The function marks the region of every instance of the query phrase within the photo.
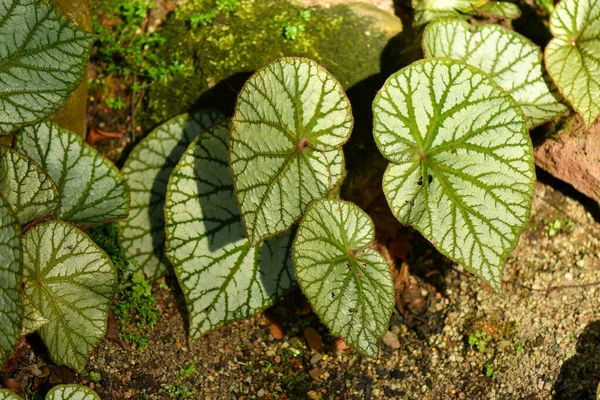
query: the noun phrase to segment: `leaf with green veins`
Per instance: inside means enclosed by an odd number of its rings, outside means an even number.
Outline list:
[[[460,61],[433,58],[414,63],[392,75],[378,94],[373,104],[375,140],[382,154],[391,162],[383,177],[383,189],[392,211],[401,223],[414,226],[445,255],[463,265],[470,271],[480,276],[500,293],[501,289],[501,271],[510,251],[515,247],[528,219],[535,183],[532,145],[521,109],[512,98],[485,73]]]
[[[93,148],[83,141],[81,137],[50,122],[44,122],[35,126],[25,128],[17,134],[15,142],[15,149],[31,158],[42,167],[59,187],[61,194],[61,203],[59,219],[79,224],[97,224],[127,217],[129,210],[129,195],[126,183],[114,164]]]
[[[7,389],[0,389],[0,400],[23,400],[21,397],[15,394],[11,391]]]
[[[257,71],[247,82],[239,94],[231,129],[230,159],[235,190],[248,238],[253,245],[288,229],[302,214],[310,201],[324,197],[340,183],[343,166],[343,154],[341,147],[348,139],[353,125],[350,104],[340,84],[326,71],[314,61],[302,58],[280,58]]]
[[[22,325],[21,336],[24,336],[34,332],[49,322],[49,320],[42,315],[41,311],[34,306],[30,297],[24,296],[23,302],[24,304],[23,308],[24,310]]]
[[[600,2],[593,0],[562,0],[555,8],[550,19],[550,30],[554,37],[547,45],[545,51],[545,58],[547,69],[552,79],[565,98],[582,117],[588,128],[594,123],[600,114]]]
[[[0,192],[14,211],[20,225],[24,226],[37,219],[49,216],[55,215],[60,205],[60,195],[55,183],[50,178],[33,160],[15,151],[0,146]]]
[[[225,117],[220,112],[211,110],[202,110],[189,114],[185,114],[171,119],[153,131],[133,149],[122,169],[122,173],[130,189],[131,201],[131,211],[129,217],[119,223],[119,242],[128,258],[137,262],[130,264],[133,272],[143,273],[152,281],[166,274],[169,263],[164,253],[164,203],[168,179],[173,169],[190,143],[201,132]]]
[[[0,367],[4,364],[15,349],[16,343],[20,335],[22,312],[22,303],[20,297],[21,284],[22,258],[20,234],[20,228],[16,217],[8,204],[0,194]]]
[[[79,385],[73,384],[67,385],[58,385],[52,388],[47,394],[45,400],[100,400],[100,397],[91,389],[87,387]]]
[[[54,362],[67,365],[80,372],[87,364],[92,349],[99,343],[106,333],[108,313],[117,285],[117,275],[110,259],[88,236],[73,226],[61,221],[51,221],[37,225],[25,233],[23,237],[24,293],[31,298],[33,307],[42,312],[49,322],[40,328],[39,332]]]
[[[489,1],[482,4],[474,4],[473,7],[477,14],[487,18],[497,18],[513,20],[519,18],[521,15],[521,11],[517,4],[501,1]]]
[[[173,265],[186,300],[190,323],[190,339],[193,340],[232,321],[249,317],[271,305],[295,284],[291,256],[291,233],[286,233],[269,240],[257,247],[252,246],[246,237],[236,200],[233,193],[233,183],[228,164],[228,123],[221,122],[198,136],[186,151],[172,174],[168,184],[165,208],[166,253]]]
[[[454,19],[446,19],[433,22],[426,27],[423,39],[423,48],[426,57],[448,57],[461,60],[486,72],[518,102],[528,120],[528,127],[532,128],[550,120],[567,111],[566,106],[560,103],[550,89],[543,76],[542,54],[538,47],[529,40],[515,32],[497,25],[473,26],[465,22]]]
[[[40,121],[59,109],[71,91],[75,89],[83,78],[87,66],[90,47],[95,37],[68,22],[47,0],[5,0],[0,3],[0,35],[3,39],[0,49],[0,135],[13,132],[23,127]]]
[[[456,18],[467,18],[482,13],[487,17],[492,17],[506,19],[515,19],[521,16],[520,9],[514,4],[506,2],[479,0],[412,0],[412,4],[414,11],[414,26],[422,26],[436,19],[449,17]]]
[[[351,346],[371,357],[377,357],[379,342],[387,330],[395,300],[392,280],[388,265],[382,256],[368,246],[374,239],[375,227],[368,215],[357,206],[349,202],[337,200],[322,200],[311,203],[299,226],[293,249],[294,263],[299,284],[314,310],[333,335],[339,335]]]

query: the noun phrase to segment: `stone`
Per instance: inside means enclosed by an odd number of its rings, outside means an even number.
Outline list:
[[[390,331],[387,331],[382,340],[385,345],[393,349],[397,349],[401,347],[399,340],[397,335]]]

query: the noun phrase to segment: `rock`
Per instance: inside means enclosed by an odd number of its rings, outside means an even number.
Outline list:
[[[265,391],[264,389],[260,389],[257,393],[257,395],[256,393],[257,397],[261,398],[265,396]]]
[[[322,345],[322,339],[320,335],[313,328],[309,327],[307,327],[304,331],[304,335],[306,340],[309,345],[309,346],[313,352],[318,352]]]
[[[320,380],[320,376],[326,371],[322,368],[315,368],[310,371],[309,372],[310,377],[315,380]]]
[[[334,346],[334,350],[337,351],[343,351],[350,347],[349,346],[343,339],[339,338],[338,338],[335,343]]]
[[[385,345],[393,349],[397,349],[401,347],[401,345],[397,336],[397,335],[390,331],[387,331],[382,340]]]

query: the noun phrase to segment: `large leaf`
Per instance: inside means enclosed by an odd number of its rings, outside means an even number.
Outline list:
[[[137,262],[129,264],[135,269],[131,272],[142,272],[151,280],[158,279],[166,273],[169,264],[164,253],[165,238],[164,233],[164,205],[167,183],[173,169],[192,140],[202,131],[225,117],[220,112],[205,110],[179,116],[170,120],[153,131],[133,149],[122,169],[122,173],[130,189],[131,199],[131,210],[129,218],[119,223],[119,242],[129,259]]]
[[[61,193],[61,204],[59,218],[63,220],[79,224],[97,224],[111,220],[125,218],[129,211],[129,195],[126,183],[114,164],[88,145],[77,135],[49,122],[44,122],[32,127],[28,127],[24,129],[16,136],[15,149],[25,154],[39,164],[57,184]]]
[[[76,88],[83,77],[87,64],[89,49],[94,37],[70,23],[46,0],[3,0],[0,4],[0,35],[2,42],[0,49],[0,134],[10,133],[24,126],[38,122],[51,114],[59,108],[72,90]]]
[[[0,367],[5,363],[9,355],[13,353],[17,340],[20,336],[21,328],[22,304],[20,299],[22,260],[19,224],[14,214],[0,194]]]
[[[446,17],[465,18],[479,14],[489,17],[507,19],[515,19],[520,17],[521,13],[517,5],[507,2],[480,0],[412,0],[412,4],[414,11],[414,26],[422,26],[433,20]]]
[[[535,175],[532,146],[520,106],[485,73],[460,61],[434,58],[418,62],[397,72],[389,78],[374,101],[374,136],[379,149],[390,162],[383,179],[383,188],[390,207],[401,223],[414,226],[444,254],[480,276],[497,290],[501,292],[501,271],[509,253],[516,245],[521,232],[527,222],[535,184]]]
[[[45,400],[100,400],[100,397],[91,389],[87,387],[79,385],[73,384],[68,385],[59,385],[52,388],[47,394]]]
[[[325,197],[339,182],[343,165],[343,154],[340,147],[349,139],[353,122],[349,102],[340,84],[326,71],[312,60],[299,58],[281,58],[265,66],[253,75],[240,92],[231,129],[231,166],[236,194],[240,207],[242,218],[251,243],[256,246],[263,240],[287,229],[301,216],[310,201]]]
[[[67,365],[78,371],[82,370],[88,361],[92,350],[105,335],[109,308],[116,289],[117,275],[110,259],[88,236],[71,225],[60,221],[50,221],[36,226],[23,235],[23,257],[25,288],[25,294],[31,298],[33,307],[40,311],[49,322],[40,328],[39,332],[47,347],[51,357],[56,363]]]
[[[300,224],[293,250],[294,263],[298,282],[314,310],[334,335],[340,335],[347,343],[368,356],[377,357],[379,341],[387,330],[394,305],[394,293],[389,266],[380,254],[367,246],[374,240],[375,227],[368,215],[357,206],[348,202],[336,200],[321,200],[313,203],[308,209]]]
[[[600,114],[600,2],[593,0],[562,0],[556,7],[550,18],[550,29],[554,37],[547,45],[545,51],[545,58],[548,71],[551,77],[566,99],[583,118],[587,127],[591,126]]]
[[[60,195],[55,183],[50,178],[33,160],[17,152],[0,146],[0,193],[10,205],[16,216],[21,226],[43,217],[54,215],[60,206]]]
[[[190,146],[173,172],[168,186],[165,208],[166,236],[167,240],[166,253],[173,265],[186,300],[190,322],[190,336],[192,340],[231,321],[248,317],[273,304],[281,295],[295,284],[291,258],[291,234],[287,233],[267,241],[258,247],[252,247],[246,236],[233,192],[233,185],[228,163],[228,123],[222,122],[199,136]]]
[[[423,46],[426,57],[448,57],[461,60],[486,72],[518,102],[528,120],[528,126],[531,128],[548,121],[567,111],[566,106],[560,103],[550,89],[543,77],[542,54],[538,47],[529,40],[515,32],[497,25],[472,26],[465,22],[453,19],[434,21],[427,26],[423,39]]]

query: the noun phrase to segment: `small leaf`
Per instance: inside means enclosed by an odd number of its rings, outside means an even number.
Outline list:
[[[600,2],[593,0],[562,0],[555,8],[550,19],[550,29],[554,37],[547,45],[545,51],[546,66],[552,79],[566,99],[582,117],[588,128],[594,123],[600,114]]]
[[[34,332],[49,322],[49,320],[43,316],[40,310],[33,306],[32,301],[28,296],[24,296],[23,302],[24,304],[24,312],[22,324],[21,336],[24,336]]]
[[[14,350],[21,331],[22,303],[20,299],[22,261],[20,230],[17,219],[4,198],[0,194],[0,367],[5,363]]]
[[[0,49],[0,113],[0,134],[11,133],[24,126],[36,123],[56,111],[64,102],[70,92],[75,89],[84,76],[87,65],[90,47],[95,37],[70,23],[48,2],[43,0],[5,0],[0,3],[0,35],[3,39]]]
[[[60,204],[60,195],[55,183],[50,178],[33,160],[15,151],[0,146],[0,191],[15,213],[20,225],[24,226],[37,219],[56,214]]]
[[[39,332],[47,347],[54,362],[67,365],[80,372],[87,363],[92,350],[104,336],[106,331],[108,311],[116,288],[117,276],[110,259],[88,236],[71,225],[61,221],[51,221],[36,225],[23,236],[25,295],[31,298],[33,307],[40,311],[49,322],[40,328]]]
[[[310,201],[325,197],[340,181],[343,168],[343,154],[341,147],[349,138],[353,122],[349,102],[340,84],[326,71],[314,61],[300,58],[280,58],[257,71],[247,82],[240,92],[231,128],[231,166],[236,194],[249,240],[254,246],[280,232],[286,231],[302,214]]]
[[[50,390],[46,396],[45,400],[101,400],[99,396],[91,389],[87,387],[79,385],[73,384],[67,385],[58,385],[54,387]]]
[[[375,140],[381,152],[390,162],[383,179],[384,193],[394,214],[402,224],[414,226],[444,254],[480,276],[497,290],[501,291],[501,271],[509,253],[516,245],[521,232],[527,222],[535,184],[532,146],[520,107],[485,73],[460,61],[433,58],[417,62],[390,76],[373,103]]]
[[[122,169],[122,173],[130,189],[131,201],[131,211],[129,217],[119,223],[119,242],[128,258],[137,262],[129,264],[136,270],[130,271],[143,273],[151,280],[155,280],[166,274],[169,263],[164,254],[165,239],[164,234],[164,205],[167,183],[173,169],[192,140],[202,131],[225,117],[218,111],[204,110],[193,113],[181,115],[168,121],[153,131],[133,149]]]
[[[0,400],[23,400],[22,397],[19,396],[15,394],[11,391],[7,389],[0,389]]]
[[[173,265],[186,300],[190,322],[190,338],[193,340],[232,321],[248,317],[270,306],[295,284],[291,256],[291,235],[287,233],[268,240],[258,247],[252,247],[246,236],[233,192],[233,185],[228,163],[228,123],[221,122],[198,136],[186,151],[171,176],[168,186],[165,207],[166,243],[166,253]]]
[[[25,154],[39,164],[57,184],[61,193],[60,219],[79,224],[97,224],[112,220],[125,218],[128,214],[129,208],[129,195],[125,181],[115,166],[97,151],[85,143],[81,137],[52,123],[44,122],[33,127],[28,127],[24,129],[16,136],[15,149]]]
[[[339,335],[351,346],[371,357],[377,357],[379,342],[387,330],[394,305],[394,293],[389,266],[380,254],[367,246],[374,240],[375,227],[368,215],[357,206],[348,202],[336,200],[321,200],[313,203],[308,209],[300,224],[294,245],[293,253],[297,279],[305,295],[322,321],[330,330],[333,335]]]
[[[422,26],[436,19],[449,17],[456,18],[466,18],[480,14],[489,17],[504,19],[515,19],[521,16],[521,12],[517,5],[508,2],[477,0],[412,0],[412,4],[414,11],[414,26]]]
[[[532,128],[550,120],[569,110],[556,99],[543,77],[542,54],[538,47],[526,38],[515,32],[497,25],[472,26],[465,22],[453,19],[435,21],[427,26],[423,39],[423,46],[426,57],[449,57],[463,61],[486,72],[518,102],[528,120],[528,127]]]

